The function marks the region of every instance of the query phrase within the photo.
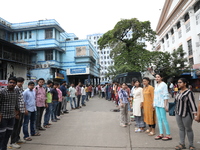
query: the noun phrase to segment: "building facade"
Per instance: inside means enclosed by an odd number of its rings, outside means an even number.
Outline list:
[[[171,53],[175,50],[180,46],[182,46],[183,50],[186,52],[187,56],[186,55],[188,62],[187,62],[191,67],[192,65],[191,69],[200,69],[200,0],[166,0],[159,20],[156,31],[158,36],[157,39],[156,49],[154,49],[158,51],[167,52],[166,51]]]
[[[99,55],[99,61],[101,66],[100,77],[102,83],[105,82],[111,81],[111,77],[106,77],[106,75],[108,72],[108,67],[114,65],[114,61],[110,58],[110,54],[111,50],[109,47],[107,47],[104,49],[100,50],[99,47],[98,42],[99,38],[100,38],[104,35],[101,33],[96,33],[98,34],[93,34],[87,35],[87,39],[92,43],[94,47],[97,51]]]
[[[77,36],[72,33],[68,33],[61,27],[57,21],[53,19],[47,20],[42,20],[30,22],[18,23],[10,23],[1,18],[0,19],[0,23],[5,27],[0,30],[0,38],[5,40],[9,42],[24,48],[34,53],[32,57],[30,65],[34,66],[30,70],[29,76],[32,79],[44,78],[46,80],[51,80],[58,81],[65,80],[70,83],[75,83],[76,85],[79,81],[83,83],[95,83],[99,82],[99,76],[100,66],[98,61],[99,59],[98,53],[91,43],[87,39],[79,40]]]
[[[101,50],[99,48],[98,42],[99,38],[100,38],[104,35],[101,33],[95,33],[97,34],[93,34],[87,35],[87,39],[91,42],[98,52],[99,56],[99,60],[101,67],[100,76],[102,84],[103,83],[108,82],[112,82],[112,76],[107,77],[106,75],[108,72],[108,68],[109,66],[113,66],[114,65],[114,61],[110,56],[110,54],[112,50],[110,47],[107,47]],[[132,38],[132,31],[130,31],[130,33],[129,31],[125,37],[123,38],[128,39]],[[140,39],[139,42],[145,42],[145,40],[144,39]]]

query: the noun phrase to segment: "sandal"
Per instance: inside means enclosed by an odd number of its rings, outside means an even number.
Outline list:
[[[164,141],[172,140],[172,137],[168,136],[166,136],[161,139]]]
[[[195,150],[197,149],[193,146],[191,146],[190,145],[189,150]]]
[[[33,140],[29,137],[24,138],[25,141],[31,141]]]
[[[156,134],[153,132],[151,132],[147,135],[152,136]]]
[[[44,128],[50,128],[50,126],[48,125],[44,125]]]
[[[127,125],[121,124],[119,125],[122,127],[127,127]]]
[[[41,134],[37,132],[38,133],[36,133],[33,135],[31,136],[40,136]]]
[[[183,144],[179,144],[181,145],[177,145],[175,148],[175,150],[179,150],[186,149],[185,145]]]
[[[159,140],[163,138],[165,136],[161,135],[159,135],[154,138],[155,140]]]
[[[148,128],[145,132],[146,133],[150,133],[151,132]]]

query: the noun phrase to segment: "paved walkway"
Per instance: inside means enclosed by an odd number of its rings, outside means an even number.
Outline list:
[[[113,112],[109,110],[117,108],[112,102],[101,99],[97,97],[93,97],[90,101],[86,103],[87,106],[77,110],[70,111],[70,113],[62,116],[61,120],[51,126],[51,128],[41,132],[41,136],[37,137],[33,137],[33,140],[22,145],[21,146],[21,150],[85,150],[149,150],[173,150],[178,143],[178,128],[176,124],[175,117],[168,117],[173,139],[172,141],[155,141],[154,138],[149,136],[144,133],[134,133],[134,124],[126,128],[119,127],[119,112]],[[196,148],[200,150],[200,124],[194,122],[195,141],[194,141]],[[186,142],[186,143],[188,147],[188,142]],[[158,134],[158,128],[157,131]]]

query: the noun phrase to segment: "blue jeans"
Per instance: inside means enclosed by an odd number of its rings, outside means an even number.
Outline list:
[[[76,108],[76,98],[74,97],[70,97],[70,101],[71,109]],[[74,103],[74,108],[72,102],[72,100]]]
[[[108,91],[106,91],[105,94],[106,100],[108,100]]]
[[[52,114],[52,103],[46,103],[48,104],[48,108],[47,106],[46,111],[44,117],[44,121],[43,125],[45,126],[49,124],[49,121]]]
[[[7,150],[7,145],[10,137],[12,133],[15,121],[15,118],[6,119],[2,118],[0,125],[0,150]]]
[[[56,119],[57,111],[56,112],[57,108],[56,110],[58,103],[58,101],[52,101],[52,108],[51,119],[54,120]]]
[[[31,135],[34,135],[35,133],[35,129],[36,115],[36,111],[32,112],[28,112],[28,114],[26,115],[24,115],[24,119],[23,128],[24,138],[30,137],[29,136],[28,129],[29,119],[30,121],[30,125]]]
[[[166,130],[166,135],[170,135],[170,130],[168,122],[166,115],[166,113],[165,108],[160,107],[156,107],[156,113],[158,122],[159,130],[160,134],[163,134],[163,126],[162,124],[163,122]]]
[[[88,99],[89,93],[90,92],[86,92],[86,101],[90,100]]]
[[[85,104],[84,100],[85,102],[86,96],[87,95],[82,95],[82,100],[81,104],[84,105]]]
[[[111,100],[111,92],[108,92],[108,100]]]

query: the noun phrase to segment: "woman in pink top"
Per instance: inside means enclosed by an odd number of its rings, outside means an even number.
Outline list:
[[[61,112],[62,100],[62,91],[58,88],[60,88],[60,84],[57,89],[56,87],[56,89],[58,93],[58,96],[59,100],[58,98],[57,112],[57,118],[59,121]]]

